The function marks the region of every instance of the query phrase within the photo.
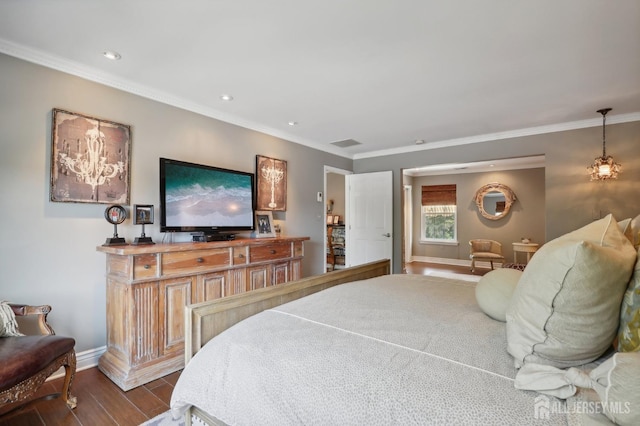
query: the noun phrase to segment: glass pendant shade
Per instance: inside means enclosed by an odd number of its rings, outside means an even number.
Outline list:
[[[603,120],[603,137],[602,141],[603,147],[602,157],[596,157],[593,164],[587,168],[590,175],[591,181],[600,180],[617,179],[618,175],[621,171],[622,167],[620,164],[615,162],[612,156],[607,156],[606,153],[605,125],[606,121],[606,115],[612,108],[607,108],[596,111],[602,114]]]

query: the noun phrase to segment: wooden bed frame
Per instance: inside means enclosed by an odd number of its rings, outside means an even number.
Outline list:
[[[244,319],[263,311],[337,285],[349,282],[390,274],[390,261],[387,259],[297,280],[282,284],[224,298],[187,306],[185,310],[185,333],[186,337],[185,352],[185,365],[187,365],[195,353],[214,337],[230,327]],[[210,425],[219,425],[224,424],[196,407],[192,407],[185,415],[186,425],[191,425],[191,418],[192,414],[205,421]]]

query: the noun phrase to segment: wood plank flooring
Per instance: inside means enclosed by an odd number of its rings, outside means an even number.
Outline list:
[[[461,266],[442,264],[422,262],[413,262],[409,263],[406,263],[405,267],[408,274],[416,274],[421,275],[436,270],[446,272],[482,276],[491,270],[490,268],[486,268],[476,267],[473,273],[470,271],[470,267],[466,266]]]
[[[0,426],[40,426],[44,425],[99,426],[107,425],[128,426],[136,426],[168,410],[171,394],[181,372],[177,372],[126,392],[120,389],[95,367],[76,373],[72,388],[72,394],[78,398],[78,406],[71,411],[60,398],[49,400],[40,400],[29,404],[21,410],[0,417]],[[407,263],[407,274],[423,274],[433,270],[471,274],[467,267],[418,262]],[[45,383],[40,390],[39,396],[60,392],[62,385],[62,378]],[[474,275],[484,275],[490,269],[477,268]]]
[[[126,392],[120,389],[96,368],[91,368],[76,373],[72,386],[72,394],[78,398],[78,406],[71,411],[60,398],[48,400],[39,400],[29,404],[21,410],[0,417],[0,426],[41,425],[105,426],[109,425],[126,426],[136,426],[168,410],[171,394],[181,372],[176,372]],[[62,378],[44,383],[37,396],[60,392],[62,386]]]

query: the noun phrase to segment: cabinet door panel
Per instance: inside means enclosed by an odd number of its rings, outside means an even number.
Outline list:
[[[155,282],[132,285],[132,314],[130,317],[129,331],[130,335],[129,341],[132,345],[132,353],[133,363],[139,363],[151,360],[158,357],[158,322],[159,318],[158,303],[158,283]]]
[[[196,293],[194,297],[195,303],[203,302],[220,298],[227,296],[228,278],[229,274],[227,270],[217,273],[204,274],[197,277]]]
[[[275,285],[285,283],[289,280],[289,261],[273,264],[271,285]]]
[[[271,278],[270,280],[271,265],[268,264],[259,266],[248,268],[248,272],[249,290],[254,290],[266,287],[270,285]]]
[[[186,305],[191,303],[191,296],[194,277],[187,277],[168,280],[164,280],[160,282],[160,298],[159,302],[160,310],[160,325],[159,329],[161,354],[165,355],[173,352],[181,353],[184,348],[185,329],[184,324],[184,309]]]

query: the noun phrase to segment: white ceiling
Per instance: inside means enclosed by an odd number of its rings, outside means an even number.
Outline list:
[[[482,0],[435,1],[431,0],[190,0],[3,0],[0,4],[0,51],[8,54],[176,106],[350,158],[358,158],[560,130],[601,125],[600,107],[613,107],[606,123],[640,120],[640,0],[538,0],[532,1]],[[354,139],[362,145],[339,149],[332,142]],[[106,50],[118,51],[123,58],[111,62],[101,55]],[[220,100],[222,93],[234,96],[232,103]]]

